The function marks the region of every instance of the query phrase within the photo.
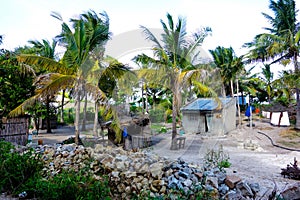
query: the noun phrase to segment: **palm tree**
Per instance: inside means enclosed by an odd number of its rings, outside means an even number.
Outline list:
[[[263,62],[270,59],[274,59],[270,64],[279,62],[285,65],[292,62],[294,66],[294,71],[295,75],[299,77],[300,70],[298,60],[299,54],[300,24],[297,20],[297,12],[295,2],[294,0],[281,0],[275,1],[271,0],[269,7],[273,13],[274,17],[263,12],[263,14],[269,22],[271,24],[271,28],[264,28],[270,32],[261,34],[256,36],[253,42],[247,43],[244,45],[250,49],[248,56],[250,60],[255,61],[261,61]],[[295,128],[300,129],[300,107],[299,88],[296,88],[296,100],[297,104],[296,108],[297,112],[296,117],[297,118]]]
[[[242,57],[238,57],[236,56],[232,47],[228,48],[227,48],[219,46],[214,50],[209,50],[213,58],[214,63],[218,69],[219,69],[223,84],[222,85],[223,91],[223,96],[227,95],[225,88],[226,88],[226,84],[230,83],[231,93],[232,98],[234,94],[233,82],[236,77],[237,73],[242,70],[243,66],[242,59]]]
[[[56,55],[55,54],[55,50],[57,43],[54,39],[51,45],[48,40],[42,40],[42,42],[40,42],[36,40],[30,40],[29,43],[33,45],[33,48],[37,55],[51,59],[55,60]],[[47,133],[51,133],[51,127],[50,106],[51,98],[54,98],[50,96],[47,96],[45,100],[46,106],[46,125]],[[40,70],[42,70],[41,68]]]
[[[97,86],[87,83],[85,79],[88,73],[93,67],[95,60],[92,59],[91,52],[104,45],[109,38],[109,21],[106,13],[102,13],[100,18],[93,10],[80,15],[79,19],[71,19],[73,30],[64,22],[62,24],[62,31],[61,35],[57,36],[59,43],[65,47],[66,51],[61,61],[59,62],[39,56],[23,55],[19,57],[20,61],[33,64],[39,65],[50,71],[60,71],[64,70],[64,73],[51,73],[45,78],[44,87],[40,88],[34,97],[35,99],[43,97],[45,94],[49,95],[54,94],[63,89],[70,88],[74,88],[75,98],[75,108],[76,112],[75,119],[75,141],[78,145],[80,132],[79,129],[79,122],[80,102],[83,95],[83,91],[86,91],[94,96],[95,99],[101,101],[103,105],[107,104],[106,96]],[[26,101],[11,114],[15,115],[23,112],[27,105],[29,106],[33,99]],[[61,16],[56,13],[52,15],[58,19],[62,20]]]
[[[153,51],[155,56],[151,57],[144,54],[139,55],[135,58],[136,62],[147,63],[151,69],[147,70],[147,69],[141,71],[145,77],[151,77],[155,81],[161,85],[161,87],[165,87],[170,89],[172,93],[172,136],[171,149],[176,149],[176,137],[177,133],[176,128],[176,117],[178,117],[181,100],[181,93],[184,88],[185,84],[189,83],[189,81],[201,72],[195,68],[195,59],[198,54],[197,49],[208,35],[211,31],[211,29],[207,27],[200,30],[189,37],[186,31],[186,22],[184,18],[179,17],[176,26],[174,23],[172,16],[167,12],[167,24],[162,19],[161,22],[163,29],[161,42],[148,28],[141,26],[146,36],[146,39],[154,43]]]
[[[266,64],[265,64],[263,69],[262,67],[262,73],[260,73],[264,76],[260,77],[265,81],[266,87],[266,91],[268,95],[268,100],[269,104],[271,103],[272,89],[273,91],[272,87],[273,73],[272,71],[271,73],[270,65]]]

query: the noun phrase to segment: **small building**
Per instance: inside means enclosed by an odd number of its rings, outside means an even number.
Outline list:
[[[293,110],[278,103],[276,104],[262,107],[262,116],[268,119],[270,119],[270,124],[276,126],[290,126],[290,122],[289,117],[293,111]]]
[[[236,128],[236,98],[219,98],[220,102],[213,98],[199,98],[190,103],[186,105],[181,109],[182,113],[182,123],[185,133],[190,134],[197,133],[195,134],[218,135],[223,135]]]

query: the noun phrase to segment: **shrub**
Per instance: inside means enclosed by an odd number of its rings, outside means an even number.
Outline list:
[[[78,171],[80,172],[68,171],[64,170],[60,173],[47,179],[38,178],[34,180],[23,188],[27,193],[32,194],[40,199],[63,199],[67,200],[80,199],[110,199],[110,190],[108,186],[108,178],[104,176],[102,180],[96,180],[93,175],[88,173],[83,170]]]
[[[204,158],[204,166],[205,170],[210,169],[217,167],[221,170],[225,168],[229,168],[231,165],[231,163],[229,161],[229,155],[223,151],[223,147],[221,144],[220,147],[216,150],[212,149],[207,152]]]
[[[41,161],[41,156],[34,153],[33,149],[30,149],[23,152],[22,153],[16,152],[15,148],[10,142],[0,141],[0,153],[1,151],[0,158],[0,192],[7,192],[11,194],[14,194],[19,191],[21,186],[34,176],[41,171],[43,165]]]

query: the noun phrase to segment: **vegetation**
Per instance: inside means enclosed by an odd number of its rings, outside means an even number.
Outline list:
[[[186,30],[186,22],[184,18],[179,17],[176,26],[172,17],[168,12],[167,17],[167,23],[161,20],[163,31],[161,35],[161,42],[147,27],[141,26],[146,36],[146,39],[151,41],[154,45],[153,49],[155,57],[150,57],[144,54],[139,55],[134,59],[138,63],[149,65],[149,69],[141,69],[138,76],[143,77],[151,83],[156,83],[157,86],[169,89],[172,97],[172,136],[171,149],[176,149],[176,137],[177,133],[176,128],[176,120],[180,113],[181,97],[182,90],[192,84],[200,88],[204,91],[213,93],[211,90],[200,82],[201,76],[201,69],[197,68],[198,60],[196,58],[199,52],[197,52],[197,47],[201,46],[204,39],[210,34],[211,30],[209,27],[205,27],[198,31],[188,36]]]
[[[92,175],[87,169],[82,169],[76,172],[64,170],[60,173],[54,176],[47,174],[43,174],[43,162],[40,154],[36,154],[33,149],[26,150],[25,152],[18,152],[11,143],[0,141],[0,193],[6,192],[8,194],[18,195],[23,192],[26,198],[49,199],[110,199],[110,192],[108,184],[108,178],[103,175],[101,180],[96,180],[93,173]]]
[[[43,167],[40,156],[33,153],[33,150],[29,150],[21,154],[15,151],[15,147],[11,143],[0,141],[0,152],[1,150],[0,159],[0,192],[6,192],[15,194],[21,191],[22,186],[28,181],[39,174]]]
[[[181,104],[188,102],[197,97],[235,96],[236,94],[249,95],[257,99],[256,105],[265,102],[272,104],[279,103],[285,106],[293,106],[296,111],[295,127],[300,130],[300,68],[299,63],[300,23],[297,19],[296,0],[271,0],[269,7],[273,15],[262,13],[270,24],[265,33],[260,33],[250,42],[243,45],[250,51],[245,55],[237,56],[233,48],[219,46],[210,52],[213,59],[207,63],[201,63],[199,48],[212,31],[208,26],[188,35],[186,28],[186,20],[180,16],[176,23],[170,13],[166,14],[166,21],[161,20],[162,30],[161,38],[156,37],[147,27],[141,26],[146,40],[152,41],[154,57],[143,54],[135,56],[133,60],[141,67],[132,74],[129,67],[110,57],[104,57],[105,46],[111,35],[109,28],[109,17],[105,12],[97,14],[92,10],[81,14],[76,18],[70,19],[70,24],[64,22],[58,12],[51,15],[61,21],[62,32],[50,42],[46,40],[38,41],[29,41],[30,46],[19,47],[12,51],[0,49],[0,117],[15,116],[29,113],[37,124],[40,117],[50,119],[51,113],[51,103],[58,94],[62,95],[60,122],[65,123],[75,123],[75,142],[80,145],[80,120],[94,119],[95,130],[98,122],[112,120],[112,125],[117,134],[116,140],[121,141],[121,130],[116,111],[112,109],[110,101],[118,105],[127,102],[128,97],[132,97],[130,111],[135,114],[148,112],[152,122],[158,123],[165,122],[172,122],[172,138],[171,149],[175,149],[178,123],[181,119],[180,110]],[[26,191],[29,198],[52,199],[107,199],[111,197],[108,179],[104,174],[99,182],[85,168],[78,172],[64,171],[47,179],[42,172],[43,164],[41,157],[30,149],[19,153],[12,144],[0,141],[0,192],[7,192],[15,195]],[[229,156],[221,148],[207,151],[204,168],[218,167],[222,170],[231,165]],[[280,144],[299,148],[299,131],[289,129],[281,134]],[[294,69],[282,71],[279,78],[275,79],[272,69],[276,65],[293,65]],[[64,110],[64,98],[67,94],[75,104],[75,109]],[[250,69],[246,70],[244,65],[261,64],[261,73],[253,74]],[[168,131],[164,124],[151,124],[155,132],[164,133]],[[86,105],[89,95],[95,105],[95,113],[89,112]],[[207,199],[212,195],[200,187],[197,198]],[[65,51],[61,57],[56,56],[56,44],[61,45]],[[167,198],[182,196],[183,191],[172,191]],[[139,86],[143,95],[135,98],[135,90]],[[151,199],[148,191],[138,199]],[[85,102],[82,115],[81,101]],[[0,34],[0,43],[5,42]],[[49,121],[47,131],[51,132]],[[55,107],[53,113],[57,114]]]
[[[299,82],[295,80],[299,80],[299,65],[298,61],[299,53],[299,44],[300,34],[299,23],[297,20],[297,12],[294,0],[281,0],[275,1],[271,0],[269,7],[272,12],[273,12],[273,16],[263,13],[264,17],[268,20],[271,26],[270,28],[264,28],[269,32],[257,35],[252,42],[244,44],[250,49],[248,56],[248,59],[253,62],[261,61],[260,62],[270,61],[269,66],[275,63],[279,63],[285,65],[292,63],[294,66],[294,71],[289,73],[289,80],[293,83],[291,88],[288,89],[293,90],[296,95],[296,116],[297,118],[295,128],[300,129],[300,109],[299,86]]]
[[[207,171],[207,169],[212,169],[216,167],[217,167],[221,170],[223,170],[224,168],[228,168],[231,166],[231,162],[230,164],[229,160],[230,159],[228,153],[224,152],[223,147],[221,144],[218,149],[209,149],[206,154],[204,158],[204,167]]]

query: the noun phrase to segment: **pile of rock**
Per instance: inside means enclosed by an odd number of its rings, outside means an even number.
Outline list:
[[[94,175],[96,179],[101,179],[101,174],[106,173],[109,177],[110,184],[113,194],[119,198],[129,198],[135,195],[140,195],[146,193],[151,196],[163,196],[167,194],[179,194],[189,197],[195,195],[202,190],[210,191],[210,195],[217,199],[242,199],[244,198],[251,199],[255,198],[260,189],[258,183],[249,183],[240,179],[239,177],[232,175],[226,175],[225,171],[215,168],[203,171],[199,166],[189,164],[182,160],[172,161],[166,158],[161,157],[151,153],[142,151],[134,152],[125,151],[121,148],[105,147],[99,144],[92,148],[86,148],[82,146],[77,146],[73,144],[67,145],[54,145],[56,146],[43,145],[35,146],[36,152],[40,153],[45,163],[44,171],[53,175],[57,174],[63,169],[71,169],[77,171],[83,168],[88,168]]]

